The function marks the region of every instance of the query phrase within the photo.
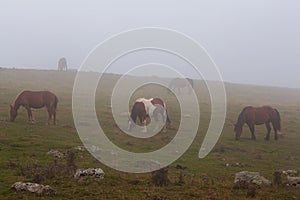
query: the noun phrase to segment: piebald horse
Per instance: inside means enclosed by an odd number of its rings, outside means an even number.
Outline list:
[[[135,102],[132,108],[128,122],[128,131],[130,131],[135,125],[137,118],[139,118],[141,125],[142,123],[143,128],[143,132],[147,132],[146,123],[146,118],[149,117],[154,117],[155,121],[158,121],[158,114],[161,114],[164,123],[165,123],[163,131],[166,131],[167,123],[170,124],[171,122],[168,116],[166,108],[164,101],[159,98],[154,98],[148,99],[142,98],[138,98]]]
[[[41,108],[46,107],[48,112],[49,117],[48,120],[48,124],[50,124],[50,120],[51,120],[53,116],[53,123],[56,124],[56,112],[58,101],[58,99],[56,95],[48,91],[23,91],[18,95],[13,104],[10,105],[10,120],[11,122],[15,121],[16,118],[18,113],[18,110],[22,105],[27,111],[29,123],[30,122],[34,121],[32,114],[31,108],[35,108],[37,109]]]

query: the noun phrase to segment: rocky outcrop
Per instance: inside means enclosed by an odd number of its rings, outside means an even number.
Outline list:
[[[49,150],[51,151],[47,152],[47,155],[52,155],[57,158],[63,158],[64,156],[65,155],[57,150]]]
[[[290,186],[295,186],[300,187],[300,177],[295,177],[287,176],[287,185]]]
[[[77,178],[89,176],[96,178],[98,178],[103,179],[105,174],[101,168],[89,168],[87,169],[78,169],[75,174],[74,177]]]
[[[247,188],[251,185],[262,186],[267,186],[271,185],[271,182],[262,176],[260,176],[259,172],[253,172],[243,171],[235,174],[235,178],[234,182],[236,187],[241,188]]]
[[[18,191],[27,191],[33,193],[35,193],[39,195],[45,195],[52,196],[57,194],[58,193],[54,190],[48,185],[45,186],[40,184],[27,182],[28,183],[20,182],[15,182],[11,187],[11,189]]]

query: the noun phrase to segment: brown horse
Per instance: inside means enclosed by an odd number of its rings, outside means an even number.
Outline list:
[[[50,120],[51,120],[53,115],[53,123],[56,124],[56,112],[58,101],[58,99],[56,95],[48,91],[23,91],[18,95],[16,99],[12,105],[10,105],[10,121],[14,121],[17,116],[17,112],[20,107],[21,106],[22,106],[27,110],[28,116],[28,120],[30,121],[34,121],[32,114],[31,108],[39,109],[40,108],[46,107],[48,112],[49,117],[48,120],[48,124],[50,124]]]
[[[267,129],[266,140],[269,140],[270,138],[271,127],[270,123],[272,124],[275,134],[274,140],[278,139],[277,131],[281,132],[280,115],[277,109],[273,109],[272,107],[268,106],[256,107],[248,106],[243,109],[238,118],[238,120],[235,126],[234,130],[236,134],[236,140],[239,140],[240,136],[242,132],[242,128],[245,123],[247,124],[251,132],[251,138],[252,140],[256,140],[256,138],[254,132],[254,126],[256,125],[260,125],[265,124],[265,125]]]
[[[143,126],[143,132],[147,132],[146,125],[146,120],[147,116],[152,117],[152,115],[157,122],[158,120],[158,114],[161,114],[163,118],[163,121],[168,123],[169,124],[171,123],[166,110],[166,106],[164,102],[159,98],[152,98],[150,99],[140,98],[135,101],[135,102],[131,111],[129,120],[128,121],[128,130],[130,131],[135,125],[137,118],[139,118],[140,122]],[[166,124],[164,127],[164,131],[166,131]]]
[[[187,78],[184,79],[180,78],[175,78],[171,80],[168,91],[169,91],[170,94],[171,90],[177,90],[180,95],[181,91],[181,88],[187,88],[188,90],[188,94],[191,94],[192,90],[194,87],[194,83],[193,79]]]

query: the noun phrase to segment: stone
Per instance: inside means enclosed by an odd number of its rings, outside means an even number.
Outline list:
[[[267,186],[271,185],[271,182],[262,176],[260,176],[259,172],[253,172],[243,171],[235,174],[235,178],[234,182],[236,187],[241,188],[247,188],[252,185],[263,186]]]
[[[295,170],[285,170],[281,172],[285,175],[296,175],[299,173]]]
[[[58,193],[54,190],[48,185],[45,186],[40,184],[27,182],[15,182],[11,187],[11,189],[18,191],[29,191],[27,192],[35,193],[39,195],[45,195],[52,196],[57,194]]]
[[[300,177],[295,177],[287,176],[287,185],[290,186],[295,186],[300,187]]]
[[[76,178],[90,176],[96,178],[98,178],[103,179],[105,174],[101,168],[89,168],[87,169],[77,169],[75,174],[74,177]]]
[[[73,148],[75,149],[73,150],[84,151],[87,149],[83,146],[78,146]]]
[[[51,150],[47,152],[47,155],[52,155],[57,158],[63,158],[64,156],[65,155],[57,150]]]

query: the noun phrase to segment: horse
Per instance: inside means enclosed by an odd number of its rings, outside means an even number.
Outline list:
[[[18,113],[18,109],[22,106],[27,110],[28,118],[29,123],[34,121],[32,114],[31,108],[39,109],[40,108],[46,107],[47,109],[49,118],[48,119],[48,123],[49,125],[52,118],[53,116],[53,124],[56,124],[56,112],[58,101],[58,99],[56,95],[48,91],[32,91],[26,90],[22,92],[16,97],[16,98],[13,104],[10,105],[10,122],[14,122],[16,118]]]
[[[63,57],[59,59],[58,64],[58,71],[67,71],[67,61],[65,57]]]
[[[251,132],[251,138],[252,140],[256,140],[256,138],[254,132],[254,126],[256,125],[260,125],[265,124],[265,125],[267,129],[267,133],[265,139],[268,140],[270,139],[271,126],[270,123],[272,124],[275,134],[274,139],[277,140],[278,138],[278,134],[281,130],[281,123],[280,114],[277,109],[273,109],[272,107],[268,106],[256,107],[248,106],[243,109],[239,116],[234,128],[235,134],[235,140],[239,140],[240,137],[242,132],[242,128],[245,123],[247,124]]]
[[[149,117],[154,117],[155,121],[158,121],[158,115],[160,114],[163,118],[163,122],[165,123],[163,131],[166,131],[167,123],[166,125],[166,121],[169,125],[171,122],[168,115],[164,101],[159,98],[154,98],[148,99],[142,98],[138,98],[135,102],[133,106],[129,117],[128,124],[128,131],[132,131],[131,130],[135,125],[137,118],[139,118],[141,125],[142,123],[143,128],[143,132],[147,132],[146,123],[146,118]]]
[[[177,89],[180,95],[181,91],[180,88],[186,88],[187,86],[188,90],[188,93],[191,94],[193,87],[194,89],[194,84],[193,79],[187,78],[184,79],[180,78],[175,78],[172,80],[171,81],[169,85],[169,91],[170,93],[172,88],[173,90]]]

